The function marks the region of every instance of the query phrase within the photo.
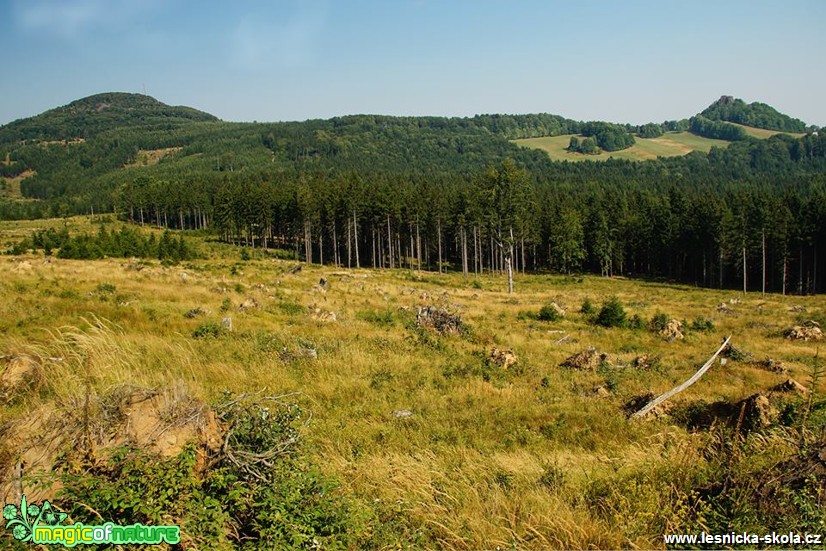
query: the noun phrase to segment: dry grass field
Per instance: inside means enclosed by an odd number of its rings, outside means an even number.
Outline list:
[[[241,261],[238,248],[201,242],[202,259],[174,266],[120,259],[89,261],[46,259],[41,254],[0,257],[0,354],[7,360],[21,354],[60,360],[42,362],[45,384],[0,404],[0,423],[9,423],[44,407],[82,397],[86,383],[101,393],[120,384],[183,389],[204,402],[214,402],[226,391],[288,393],[313,416],[303,432],[312,460],[355,499],[396,509],[420,534],[424,546],[450,549],[663,547],[662,533],[704,525],[685,498],[710,479],[717,465],[709,453],[720,433],[713,428],[692,426],[686,419],[710,402],[734,403],[792,378],[809,386],[818,343],[783,339],[782,332],[799,318],[826,312],[826,298],[751,294],[617,278],[516,275],[516,293],[508,296],[504,276],[485,274],[478,277],[399,270],[374,271],[307,265],[275,259],[254,251],[251,260]],[[735,347],[751,356],[716,363],[699,382],[673,399],[671,413],[640,422],[627,420],[626,403],[647,393],[659,394],[690,377],[729,334]],[[798,428],[773,421],[743,442],[742,471],[758,470],[792,455]],[[646,328],[604,328],[593,323],[579,309],[587,298],[597,309],[612,296],[620,299],[629,317],[639,315]],[[415,325],[419,307],[440,307],[462,318],[463,332],[443,335]],[[667,340],[646,326],[658,312],[684,323],[684,339]],[[589,369],[562,368],[563,361],[591,346],[605,356]],[[8,243],[41,223],[0,224],[0,243]],[[540,321],[536,312],[552,301],[567,311],[558,321]],[[493,349],[512,351],[517,361],[505,368],[491,357]],[[781,362],[788,372],[775,374],[759,364],[767,358]],[[797,397],[771,394],[778,410]],[[70,219],[73,230],[93,227],[85,218]],[[223,318],[232,319],[232,331],[220,329]]]

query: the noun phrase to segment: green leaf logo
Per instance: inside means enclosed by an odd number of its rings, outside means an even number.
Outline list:
[[[17,540],[25,542],[30,540],[34,532],[34,528],[42,522],[48,525],[53,526],[60,524],[67,516],[67,514],[55,510],[48,501],[44,501],[42,507],[35,504],[28,504],[25,495],[21,498],[21,502],[19,507],[13,504],[6,504],[3,508],[3,518],[8,521],[6,524],[6,529],[11,529],[13,535]]]

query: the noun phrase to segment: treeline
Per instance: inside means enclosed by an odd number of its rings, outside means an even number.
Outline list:
[[[16,243],[9,252],[13,254],[22,254],[31,249],[42,249],[47,256],[52,255],[56,249],[58,258],[75,259],[100,259],[106,257],[131,258],[153,258],[174,263],[185,260],[189,260],[197,257],[195,250],[182,236],[175,237],[170,231],[165,231],[159,239],[152,233],[146,234],[133,228],[123,227],[118,231],[114,230],[108,231],[102,225],[96,235],[70,235],[66,226],[60,229],[51,228],[33,233],[31,237]]]
[[[748,139],[749,137],[747,133],[743,128],[724,122],[709,119],[703,116],[698,115],[690,119],[689,128],[691,132],[704,137],[709,138],[730,141],[739,141]]]
[[[616,151],[628,148],[636,142],[633,137],[626,128],[613,124],[597,122],[592,122],[583,124],[580,130],[581,134],[587,137],[593,137],[600,148],[606,151]]]
[[[798,119],[792,118],[779,112],[767,104],[757,102],[746,104],[743,100],[727,96],[722,97],[699,114],[710,120],[733,122],[747,126],[784,132],[792,132],[801,133],[806,131],[805,123]]]
[[[784,137],[758,142],[747,141],[706,155],[696,154],[660,162],[553,163],[538,171],[509,160],[468,176],[411,175],[317,171],[226,173],[216,180],[137,181],[124,185],[119,194],[120,209],[132,222],[178,228],[211,228],[228,242],[244,246],[287,249],[308,262],[358,267],[456,270],[468,274],[505,271],[509,261],[517,271],[542,270],[660,277],[704,286],[734,288],[762,289],[764,278],[769,292],[813,293],[823,289],[826,236],[826,195],[823,159],[804,156],[801,141]],[[733,172],[748,179],[731,180]]]

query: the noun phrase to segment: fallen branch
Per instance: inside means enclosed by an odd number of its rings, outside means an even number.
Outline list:
[[[711,366],[719,354],[723,351],[732,337],[728,336],[719,348],[705,364],[689,379],[680,385],[659,396],[650,402],[644,407],[632,415],[631,419],[641,419],[657,406],[695,383]]]

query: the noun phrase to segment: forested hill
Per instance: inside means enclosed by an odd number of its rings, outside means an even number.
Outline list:
[[[761,129],[800,133],[806,131],[806,126],[804,122],[781,113],[769,105],[758,102],[747,104],[741,99],[730,96],[723,96],[699,114],[704,117],[711,120],[730,122]]]
[[[31,118],[21,119],[0,127],[0,143],[6,143],[24,141],[46,141],[90,139],[104,132],[126,127],[149,129],[165,129],[170,130],[178,126],[194,122],[217,121],[216,117],[189,107],[179,106],[175,107],[169,106],[149,96],[129,93],[102,93],[75,101],[65,106],[53,109]]]
[[[521,269],[621,273],[671,278],[704,285],[737,286],[765,281],[768,289],[813,292],[826,288],[826,132],[719,140],[709,151],[647,161],[555,162],[544,152],[516,146],[509,138],[537,134],[582,134],[606,151],[635,134],[642,140],[684,138],[690,123],[712,133],[740,126],[699,116],[671,124],[634,126],[606,123],[583,123],[552,115],[485,115],[463,118],[358,115],[300,122],[266,123],[228,123],[187,108],[170,108],[146,96],[100,95],[0,128],[0,219],[114,211],[133,222],[184,230],[205,230],[234,243],[286,249],[308,261],[339,264],[366,259],[361,265],[395,267],[417,265],[467,270],[502,270],[505,239],[517,244],[514,260]]]

